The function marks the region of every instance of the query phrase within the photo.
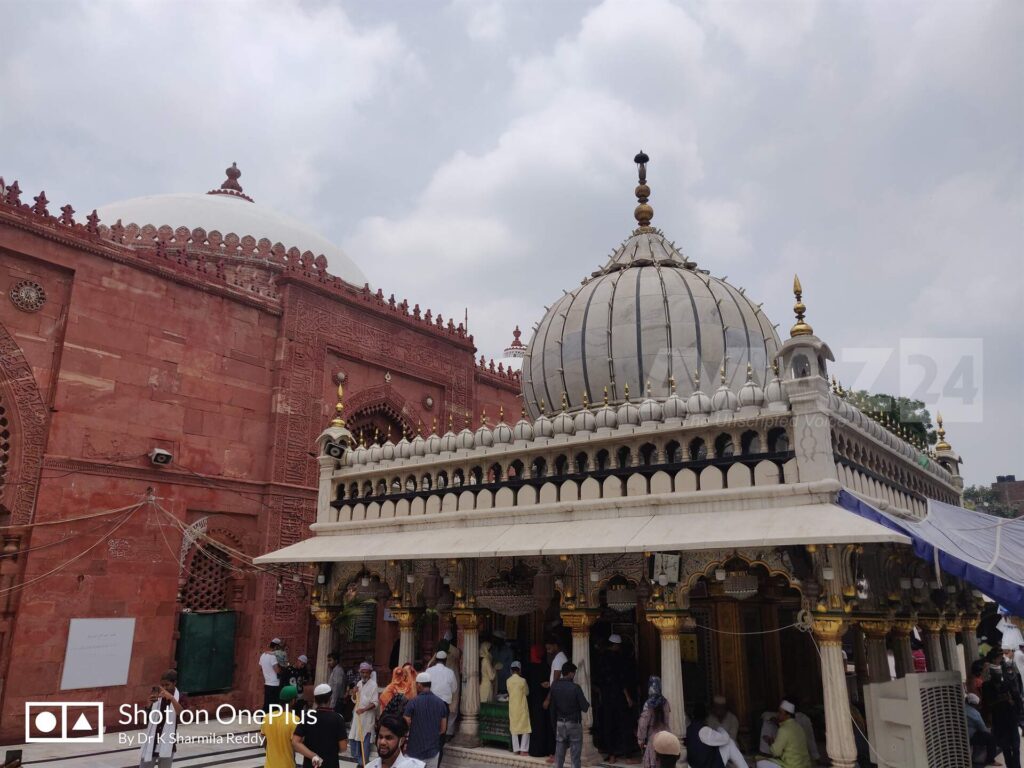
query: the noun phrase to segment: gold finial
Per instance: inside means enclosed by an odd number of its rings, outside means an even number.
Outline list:
[[[342,401],[344,392],[343,385],[339,383],[338,388],[338,399],[335,408],[335,415],[330,424],[331,427],[344,428],[346,424],[343,415],[344,406]]]
[[[646,393],[647,399],[652,399],[652,384],[649,378],[646,385]]]
[[[437,419],[435,416],[432,420],[432,434],[437,434],[438,425],[437,423]]]
[[[608,405],[608,388],[606,385],[603,389],[603,403],[606,408]]]
[[[524,406],[521,410],[521,417],[524,421],[525,420],[527,415],[527,411],[525,407]]]
[[[695,391],[700,391],[700,375],[699,371],[694,374],[694,387]]]
[[[720,369],[720,382],[723,387],[726,383],[726,369],[724,361]]]
[[[487,422],[486,409],[482,407],[480,422],[481,427],[487,427]]]
[[[946,432],[943,425],[943,419],[940,412],[937,415],[937,430],[938,440],[935,446],[935,451],[948,451],[952,450],[951,445],[945,439]]]
[[[778,378],[779,372],[779,367],[778,362],[777,360],[773,360],[772,364],[772,368],[774,376]]]
[[[464,429],[469,429],[471,425],[471,412],[467,411],[464,418]]]
[[[499,405],[499,423],[503,423],[504,421],[504,410],[503,405]]]
[[[565,412],[568,408],[568,404],[567,393],[563,390],[561,397],[561,401],[562,411]]]
[[[590,405],[588,396],[586,392],[583,392],[582,399],[583,409],[589,410]]]
[[[544,416],[546,411],[546,403],[544,399],[542,398],[540,402],[540,410],[541,416]]]
[[[624,383],[624,399],[626,403],[630,402],[630,398],[629,387],[628,383]]]
[[[747,382],[753,382],[753,373],[752,364],[748,361],[747,368]]]
[[[453,414],[449,412],[448,417],[448,430],[449,432],[453,432]]]
[[[638,185],[635,190],[638,203],[634,212],[634,216],[639,226],[640,231],[644,231],[650,228],[650,223],[653,217],[653,209],[649,204],[650,189],[646,179],[646,165],[649,161],[649,157],[642,150],[633,158],[638,167]]]
[[[791,329],[791,337],[813,334],[813,329],[808,323],[804,322],[806,307],[802,301],[802,287],[798,276],[794,274],[793,289],[795,299],[794,310],[797,322]]]
[[[676,394],[676,381],[674,376],[670,376],[669,381],[671,394]]]

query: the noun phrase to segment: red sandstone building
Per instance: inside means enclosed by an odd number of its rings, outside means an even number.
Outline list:
[[[287,218],[257,206],[243,193],[234,167],[223,186],[208,195],[170,195],[125,202],[85,216],[0,182],[0,519],[4,553],[0,563],[0,739],[21,741],[26,700],[96,700],[106,702],[108,726],[121,703],[144,701],[162,671],[184,657],[213,654],[228,660],[197,704],[226,701],[250,707],[259,702],[258,652],[273,635],[287,641],[291,655],[316,652],[309,604],[316,574],[283,568],[255,571],[250,558],[298,541],[315,517],[317,470],[314,442],[333,414],[337,372],[345,374],[347,419],[353,432],[384,443],[438,424],[519,410],[517,374],[476,363],[474,342],[461,324],[368,288],[357,267],[332,245]],[[85,618],[135,618],[126,684],[63,691],[70,621]],[[384,663],[399,630],[378,612],[371,643],[347,651],[373,654]],[[155,448],[174,458],[162,467],[149,458]]]

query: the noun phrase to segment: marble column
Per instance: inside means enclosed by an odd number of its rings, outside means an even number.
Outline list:
[[[575,682],[581,687],[586,698],[592,706],[594,701],[591,684],[590,637],[590,628],[597,617],[595,613],[585,610],[570,610],[562,609],[561,614],[563,625],[572,630],[572,647],[571,660],[577,667]],[[596,765],[600,763],[600,756],[594,745],[592,732],[593,722],[593,707],[583,714],[583,740],[582,765]]]
[[[911,635],[915,624],[913,620],[901,619],[893,623],[892,633],[893,647],[897,677],[901,678],[914,672],[914,663],[911,644]]]
[[[480,745],[479,730],[480,693],[479,688],[480,677],[479,656],[479,617],[476,612],[470,609],[457,609],[453,612],[458,627],[461,640],[462,661],[460,705],[460,716],[457,733],[453,742],[458,746],[475,747]]]
[[[966,671],[969,675],[971,666],[979,657],[979,650],[977,636],[976,632],[979,619],[979,616],[975,614],[968,614],[963,617],[961,628],[961,641],[963,645],[965,663],[967,668]]]
[[[315,686],[327,682],[330,670],[328,669],[327,658],[332,649],[333,633],[333,621],[336,615],[335,611],[329,607],[325,606],[313,610],[313,614],[318,623],[318,638],[314,679]]]
[[[959,672],[962,680],[966,680],[966,671],[961,660],[960,651],[956,639],[961,629],[960,621],[954,617],[946,621],[941,634],[941,642],[944,661],[947,670]]]
[[[929,672],[946,670],[943,654],[941,637],[943,629],[943,622],[941,618],[919,619],[919,625],[922,631],[927,668]]]
[[[416,624],[419,614],[419,610],[403,608],[393,608],[392,613],[398,622],[400,630],[399,649],[399,665],[415,662],[416,646],[416,637],[415,632]]]
[[[821,674],[824,698],[826,739],[826,752],[833,765],[839,768],[855,768],[857,757],[857,752],[846,681],[845,665],[842,648],[842,637],[847,627],[842,618],[832,617],[814,617],[813,634],[821,654]]]
[[[647,613],[647,620],[657,628],[660,638],[662,691],[670,706],[669,730],[682,739],[684,735],[684,720],[685,704],[681,658],[680,633],[688,620],[686,614],[676,611],[653,612]],[[685,748],[680,760],[686,762]]]
[[[864,635],[865,651],[868,670],[868,678],[871,683],[886,682],[891,680],[886,639],[890,629],[890,623],[880,619],[871,619],[858,621]]]

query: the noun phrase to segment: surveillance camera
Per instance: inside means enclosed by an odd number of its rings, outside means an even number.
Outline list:
[[[159,448],[153,448],[148,455],[149,458],[152,464],[158,466],[165,466],[170,465],[173,461],[173,454],[166,450]]]
[[[342,444],[331,442],[327,442],[324,447],[324,454],[336,460],[341,460],[343,457],[345,452],[345,448]]]

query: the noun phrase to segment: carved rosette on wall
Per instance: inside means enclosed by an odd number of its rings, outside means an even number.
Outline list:
[[[22,280],[12,286],[9,296],[13,304],[19,309],[26,312],[35,312],[40,310],[45,304],[47,297],[45,289],[38,282],[27,280]]]

